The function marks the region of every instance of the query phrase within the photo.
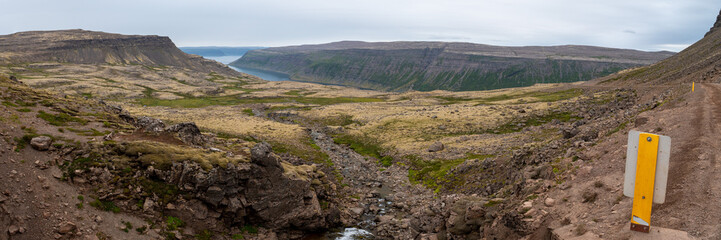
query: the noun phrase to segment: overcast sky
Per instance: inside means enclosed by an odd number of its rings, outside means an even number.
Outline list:
[[[721,6],[720,0],[194,0],[0,0],[0,35],[31,30],[81,29],[127,34],[143,34],[168,36],[179,46],[279,46],[330,42],[343,40],[386,41],[412,40],[417,41],[456,41],[508,46],[577,44],[646,50],[664,50],[679,51],[703,37],[714,22]]]

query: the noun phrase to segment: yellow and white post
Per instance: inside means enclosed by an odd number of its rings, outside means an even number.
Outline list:
[[[624,188],[624,195],[628,196],[633,198],[633,204],[631,224],[631,230],[648,233],[650,229],[652,207],[653,203],[663,203],[665,199],[665,194],[670,153],[670,145],[671,141],[669,137],[654,134],[635,131],[630,131],[629,137]]]

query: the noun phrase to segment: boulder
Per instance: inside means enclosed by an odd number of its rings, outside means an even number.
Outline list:
[[[438,142],[433,143],[428,149],[429,152],[438,152],[444,150],[444,146],[443,143],[436,141]]]
[[[563,135],[564,138],[567,139],[571,138],[575,136],[581,131],[576,128],[572,128],[570,129],[565,129],[562,131]]]
[[[292,178],[283,174],[284,170],[280,163],[280,157],[273,153],[270,145],[266,143],[258,143],[251,151],[251,162],[245,163],[229,164],[224,168],[203,169],[198,163],[190,162],[174,162],[169,170],[150,169],[145,172],[150,176],[161,179],[199,197],[179,206],[174,212],[182,218],[207,223],[209,228],[214,221],[221,220],[236,223],[242,223],[243,219],[251,218],[259,224],[269,225],[279,229],[290,228],[306,231],[318,231],[329,227],[329,223],[338,218],[332,216],[335,206],[331,205],[327,210],[323,211],[317,194],[311,186],[311,181],[317,178]],[[321,179],[322,184],[327,184],[326,180]],[[336,215],[340,216],[340,212],[335,209]]]
[[[140,128],[146,132],[161,132],[165,129],[165,124],[160,120],[153,118],[145,116],[138,118],[136,122],[136,127]]]
[[[40,151],[44,151],[49,149],[53,140],[50,137],[46,136],[39,136],[31,139],[30,144],[33,148]]]
[[[555,199],[549,197],[544,200],[544,205],[547,207],[553,207],[555,204]]]
[[[207,202],[215,206],[216,206],[223,200],[224,196],[224,194],[223,189],[217,186],[212,186],[207,189],[207,190],[205,194],[205,198]]]
[[[144,203],[143,206],[143,211],[148,212],[153,210],[157,204],[151,199],[149,198],[147,198]]]
[[[265,142],[256,144],[251,151],[251,161],[261,166],[266,167],[282,168],[279,159],[276,155],[272,153],[272,149],[271,145]]]
[[[61,223],[58,228],[58,232],[61,234],[66,234],[72,232],[76,230],[76,225],[72,222],[67,221]]]
[[[14,235],[20,233],[20,230],[18,226],[14,225],[10,225],[7,230],[10,235]]]
[[[164,131],[176,134],[179,139],[185,143],[191,145],[197,145],[201,146],[206,144],[208,140],[201,132],[195,123],[183,123],[177,124],[167,127]]]
[[[359,207],[354,207],[356,208],[350,208],[350,211],[355,214],[357,215],[361,215],[364,211],[364,209]]]

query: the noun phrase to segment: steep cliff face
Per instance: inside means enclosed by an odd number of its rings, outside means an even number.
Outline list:
[[[230,74],[238,74],[225,66],[214,61],[204,59],[199,56],[187,54],[178,49],[168,37],[156,36],[124,35],[80,30],[64,30],[60,31],[43,31],[21,32],[13,34],[0,36],[0,62],[61,62],[87,64],[100,64],[104,63],[117,64],[139,64],[153,66],[172,66],[204,72],[216,72]]]
[[[670,52],[651,52],[583,46],[525,47],[503,47],[466,43],[410,42],[370,43],[362,42],[339,42],[327,44],[272,48],[250,51],[242,58],[230,64],[234,66],[254,68],[288,73],[294,80],[345,85],[383,90],[401,91],[408,90],[480,90],[533,85],[539,83],[570,82],[588,80],[607,75],[626,68],[649,64],[670,56]]]

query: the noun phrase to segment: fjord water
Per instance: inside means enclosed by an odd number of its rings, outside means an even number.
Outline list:
[[[228,65],[228,64],[242,57],[243,56],[204,56],[205,58],[214,60],[222,63],[227,65],[232,69],[242,73],[253,75],[269,81],[290,81],[289,75],[281,73],[256,69],[246,68],[241,68]]]

